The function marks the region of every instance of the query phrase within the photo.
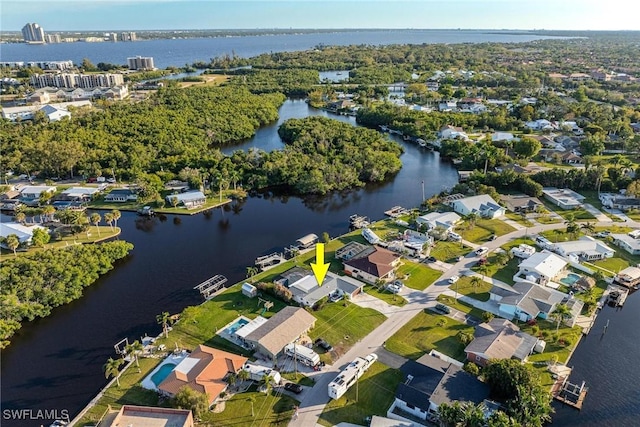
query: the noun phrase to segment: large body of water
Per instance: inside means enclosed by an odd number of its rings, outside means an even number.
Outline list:
[[[457,173],[447,162],[441,162],[438,155],[401,142],[405,147],[402,170],[389,182],[345,194],[320,198],[274,197],[249,198],[244,202],[192,216],[170,216],[146,220],[125,212],[119,223],[122,229],[121,238],[135,244],[134,252],[88,289],[80,300],[54,310],[51,316],[25,325],[13,339],[10,347],[2,352],[1,377],[2,409],[67,410],[73,417],[106,382],[102,368],[107,358],[114,355],[113,345],[122,338],[137,339],[146,333],[153,334],[160,332],[154,316],[164,311],[179,313],[185,306],[200,303],[199,297],[192,287],[215,274],[224,274],[233,283],[244,278],[246,267],[253,264],[254,257],[279,249],[305,234],[328,232],[332,237],[347,231],[348,216],[354,213],[380,218],[384,210],[394,205],[415,206],[422,200],[422,180],[428,196],[457,182]],[[2,45],[2,60],[46,60],[90,58],[94,62],[123,62],[125,57],[137,54],[155,56],[157,66],[180,65],[230,52],[245,56],[269,51],[305,49],[320,44],[368,44],[503,41],[525,41],[538,37],[450,31],[378,31],[349,33],[285,36],[90,44],[81,43],[43,46]],[[640,346],[640,330],[637,326],[640,298],[632,294],[622,310],[604,309],[590,335],[580,345],[571,362],[574,369],[573,382],[587,381],[590,390],[581,413],[558,405],[553,425],[566,426],[637,426],[640,418],[640,370],[636,363]],[[281,147],[276,123],[259,130],[253,140],[224,150],[257,148],[271,150]],[[327,113],[309,109],[304,102],[289,100],[280,109],[280,122],[288,118]],[[46,424],[45,420],[8,420],[3,411],[0,425],[8,427],[28,427]],[[606,334],[599,334],[608,319],[610,324]],[[353,118],[333,116],[352,123]]]
[[[518,33],[513,32],[462,30],[374,30],[370,31],[351,31],[330,33],[298,34],[263,36],[154,40],[131,42],[112,42],[90,43],[82,42],[42,45],[8,44],[0,45],[2,61],[72,60],[79,65],[85,57],[96,63],[102,62],[126,65],[128,57],[140,55],[153,57],[157,68],[172,66],[179,67],[199,61],[207,62],[213,57],[235,54],[242,57],[248,57],[270,52],[308,50],[321,44],[328,45],[367,45],[456,43],[505,42],[524,42],[538,39],[553,38],[524,32]]]

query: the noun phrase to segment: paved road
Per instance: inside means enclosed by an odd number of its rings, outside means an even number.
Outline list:
[[[357,357],[361,357],[380,350],[384,342],[388,339],[422,310],[435,306],[438,296],[450,290],[448,280],[452,276],[456,275],[460,276],[463,270],[467,270],[474,266],[480,258],[472,251],[460,261],[452,265],[448,270],[444,271],[440,279],[423,291],[409,291],[403,294],[409,303],[405,306],[386,313],[388,317],[382,324],[354,346],[331,366],[327,366],[325,371],[315,376],[316,383],[314,387],[306,392],[299,407],[299,415],[297,419],[290,422],[289,426],[296,427],[316,426],[320,415],[329,400],[328,393],[328,385],[343,368]],[[482,244],[489,248],[490,252],[516,238],[535,235],[544,231],[563,228],[567,225],[563,223],[555,223],[536,226],[518,230]],[[640,222],[626,222],[626,226],[640,228]],[[611,226],[610,218],[609,221],[597,222],[596,226]]]

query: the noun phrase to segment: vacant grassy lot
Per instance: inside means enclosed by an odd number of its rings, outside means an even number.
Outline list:
[[[582,208],[566,210],[559,207],[551,203],[547,200],[543,199],[543,203],[548,210],[552,211],[566,219],[568,219],[571,215],[577,221],[590,221],[595,220],[595,217],[584,209]]]
[[[398,270],[397,275],[405,284],[407,286],[413,289],[420,290],[424,290],[438,279],[442,275],[441,271],[433,269],[424,264],[404,260],[402,265]]]
[[[331,352],[334,359],[342,355],[356,343],[367,335],[387,319],[384,315],[372,309],[359,307],[355,304],[343,301],[332,303],[325,304],[321,310],[312,312],[313,315],[318,319],[315,326],[310,333],[310,337],[314,340],[320,337],[329,342],[335,349]]]
[[[366,293],[375,297],[391,305],[402,307],[407,303],[406,299],[399,295],[394,294],[387,290],[383,287],[379,288],[374,285],[367,285],[364,289]]]
[[[465,295],[480,301],[489,301],[489,291],[493,288],[491,284],[479,278],[475,286],[472,277],[465,276],[460,278],[455,284],[450,285],[450,289],[457,292],[462,295]]]
[[[324,426],[334,426],[341,422],[352,423],[358,425],[366,425],[366,418],[375,415],[384,416],[387,410],[393,401],[396,387],[404,378],[402,373],[379,362],[375,362],[358,381],[357,385],[352,386],[340,399],[335,400],[331,399],[320,416],[319,423]]]
[[[447,296],[442,294],[438,296],[437,301],[457,310],[463,312],[472,316],[480,320],[482,319],[483,311],[461,301],[457,300],[452,297]]]
[[[442,315],[434,314],[424,311],[420,312],[386,342],[386,348],[391,351],[400,355],[414,360],[434,349],[460,361],[465,361],[464,346],[456,336],[458,332],[462,331],[473,334],[473,328]]]
[[[457,262],[457,257],[466,255],[471,249],[459,242],[442,241],[438,241],[432,249],[430,255],[436,258],[437,260],[446,262],[453,263]]]
[[[456,228],[459,233],[466,240],[476,243],[480,243],[489,241],[492,235],[501,236],[512,232],[516,229],[500,220],[494,219],[478,219],[473,226],[466,221]]]
[[[526,216],[512,212],[507,212],[505,216],[509,219],[514,221],[526,227],[530,227],[534,225],[531,221],[526,218]]]

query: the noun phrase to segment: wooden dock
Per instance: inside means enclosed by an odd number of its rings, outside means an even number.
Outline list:
[[[356,214],[349,216],[349,219],[351,227],[358,229],[364,228],[369,226],[370,224],[369,218],[365,216],[361,216]]]
[[[267,269],[272,266],[277,265],[281,263],[286,261],[285,257],[284,257],[283,253],[278,252],[274,252],[274,253],[256,258],[255,263],[256,267],[263,271]]]
[[[619,286],[609,286],[608,301],[617,307],[622,307],[627,299],[630,290]]]
[[[561,387],[553,393],[553,397],[557,400],[581,411],[588,389],[583,381],[580,385],[569,383],[568,378],[565,378]]]
[[[217,291],[221,289],[227,281],[226,277],[222,275],[216,275],[194,287],[193,289],[198,290],[205,299],[210,299],[214,296]]]
[[[384,214],[390,217],[395,218],[396,218],[404,214],[406,214],[410,212],[406,209],[400,206],[395,206],[390,209],[384,212]]]

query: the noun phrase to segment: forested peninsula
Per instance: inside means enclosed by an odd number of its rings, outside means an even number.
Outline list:
[[[113,268],[116,261],[125,257],[133,248],[133,244],[122,241],[116,241],[101,244],[89,245],[78,245],[70,247],[36,252],[4,260],[0,268],[0,348],[8,347],[10,337],[20,328],[23,321],[30,321],[36,318],[48,316],[53,308],[65,304],[81,297],[84,288],[92,284],[101,276]]]

